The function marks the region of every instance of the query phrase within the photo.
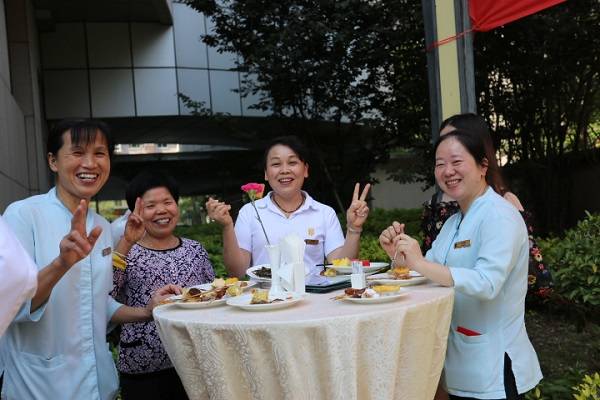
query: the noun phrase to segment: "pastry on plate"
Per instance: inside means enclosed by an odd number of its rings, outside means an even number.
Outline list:
[[[252,290],[252,296],[250,304],[268,304],[269,302],[269,291],[267,290],[256,289]]]

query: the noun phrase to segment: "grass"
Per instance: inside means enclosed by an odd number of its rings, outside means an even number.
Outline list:
[[[539,387],[542,397],[528,396],[532,399],[539,398],[549,400],[563,400],[572,399],[572,387],[579,383],[584,374],[600,371],[600,326],[594,322],[582,327],[567,315],[543,306],[539,306],[528,310],[526,314],[526,326],[528,334],[538,355],[544,377]]]

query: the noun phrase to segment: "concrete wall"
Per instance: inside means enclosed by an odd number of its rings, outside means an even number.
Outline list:
[[[33,9],[30,1],[9,0],[0,3],[0,212],[11,202],[48,189],[48,174],[44,161],[43,141],[45,123],[43,122],[38,81],[39,77],[39,68],[37,36],[33,19]]]
[[[433,187],[423,192],[422,188],[423,184],[419,183],[409,184],[401,184],[387,179],[387,174],[383,169],[379,169],[371,176],[381,182],[373,186],[372,193],[373,198],[372,205],[373,208],[393,209],[396,208],[420,208],[424,202],[430,199],[433,194]]]

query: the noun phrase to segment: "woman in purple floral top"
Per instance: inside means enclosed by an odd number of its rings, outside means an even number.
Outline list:
[[[134,306],[147,304],[152,292],[166,284],[172,284],[185,287],[214,281],[214,272],[205,249],[196,241],[175,236],[174,231],[179,219],[179,212],[177,204],[179,196],[177,186],[173,179],[159,172],[143,172],[134,178],[128,187],[126,195],[129,208],[133,210],[137,199],[142,198],[142,210],[140,215],[144,222],[146,233],[129,251],[125,270],[115,269],[113,296],[124,304]],[[151,322],[124,324],[120,335],[119,356],[117,364],[121,380],[121,395],[124,400],[137,398],[152,399],[187,399],[185,392],[158,335],[155,323]]]

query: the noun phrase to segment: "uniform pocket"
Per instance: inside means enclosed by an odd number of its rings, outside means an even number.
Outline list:
[[[5,372],[5,391],[7,399],[40,398],[56,399],[65,398],[69,398],[70,393],[65,393],[65,388],[60,383],[65,381],[65,376],[69,376],[67,369],[66,358],[61,354],[51,357],[47,357],[25,352],[20,352],[18,357],[20,360],[12,365],[14,368],[8,368]]]
[[[500,342],[490,334],[485,334],[474,336],[467,336],[452,330],[449,337],[447,354],[444,369],[447,388],[467,392],[479,393],[493,391],[495,382],[502,382],[498,378],[502,376],[503,366],[503,353],[500,347]]]

